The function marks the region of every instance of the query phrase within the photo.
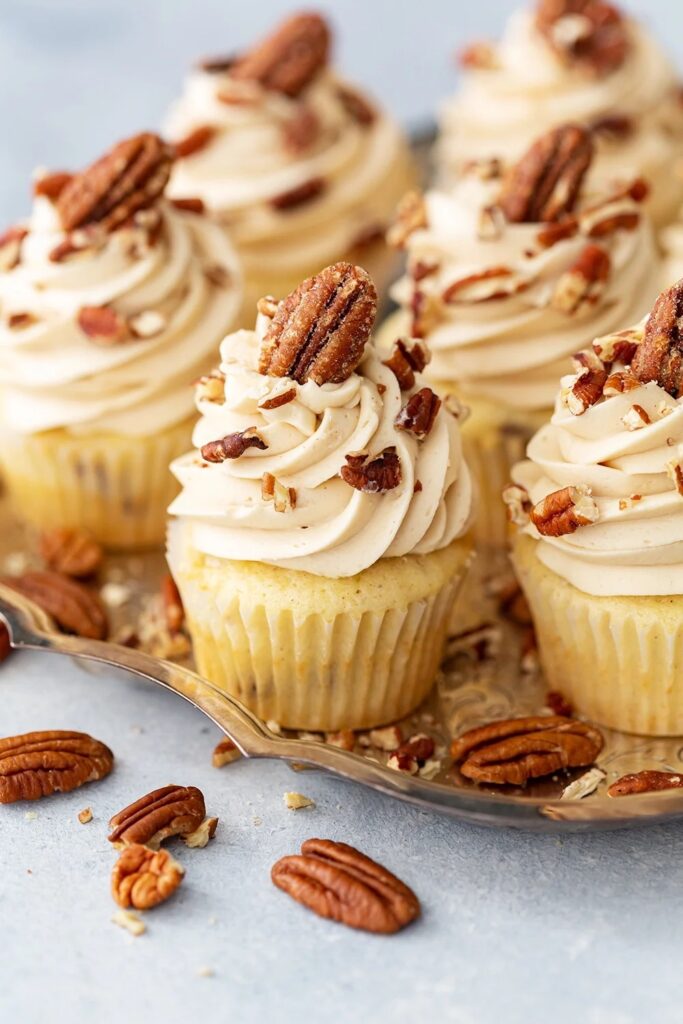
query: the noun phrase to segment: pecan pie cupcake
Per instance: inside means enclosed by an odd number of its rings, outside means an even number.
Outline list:
[[[469,563],[471,545],[465,535],[471,518],[471,481],[462,453],[457,421],[411,366],[424,360],[412,348],[394,369],[382,363],[369,338],[376,312],[376,290],[364,269],[340,262],[307,280],[281,302],[261,300],[255,328],[230,334],[222,343],[220,370],[197,385],[199,419],[194,436],[195,450],[172,465],[183,491],[170,507],[169,564],[182,595],[199,672],[262,716],[290,727],[320,730],[368,727],[401,717],[418,705],[434,683],[454,598]]]
[[[36,181],[33,211],[27,223],[6,233],[0,244],[0,420],[3,432],[0,460],[11,496],[19,514],[34,525],[84,527],[108,547],[136,548],[164,542],[166,507],[177,491],[167,463],[187,449],[192,433],[193,405],[188,380],[210,368],[218,339],[235,323],[242,299],[238,260],[222,231],[205,217],[163,198],[173,155],[155,134],[141,134],[123,141],[85,171],[75,175],[53,174]]]
[[[532,610],[547,681],[590,719],[624,731],[654,735],[680,734],[683,726],[683,365],[679,324],[683,309],[683,281],[660,295],[648,319],[634,328],[597,339],[581,356],[577,373],[564,378],[551,421],[538,432],[528,447],[528,459],[513,470],[514,485],[505,492],[514,519],[520,526],[512,557]]]
[[[438,160],[443,181],[453,180],[470,161],[499,157],[515,160],[536,134],[566,119],[581,122],[593,131],[599,156],[593,172],[606,182],[625,175],[646,177],[652,184],[650,214],[658,227],[671,221],[683,200],[683,179],[675,172],[683,154],[683,114],[676,71],[658,44],[638,22],[604,0],[541,0],[512,15],[500,44],[474,44],[462,53],[463,81],[457,94],[442,109]]]
[[[641,206],[647,190],[642,180],[624,182],[610,191],[594,191],[586,184],[595,149],[591,135],[582,127],[566,123],[541,136],[518,162],[505,170],[497,160],[473,166],[449,191],[432,191],[404,202],[391,238],[407,250],[407,274],[393,289],[402,310],[383,327],[379,340],[387,346],[403,333],[426,338],[433,356],[424,373],[442,394],[453,390],[472,411],[464,427],[468,458],[483,491],[478,529],[482,539],[498,543],[505,539],[506,523],[499,497],[512,465],[521,458],[530,435],[550,416],[558,378],[570,368],[570,357],[593,336],[607,333],[644,315],[662,284],[650,226]]]
[[[329,66],[330,30],[324,19],[316,13],[301,13],[287,19],[271,35],[238,57],[206,61],[190,77],[167,122],[167,132],[179,155],[171,180],[170,195],[199,196],[229,231],[243,259],[246,285],[244,325],[249,327],[255,303],[262,294],[286,295],[303,279],[335,259],[348,258],[362,262],[382,291],[390,278],[395,262],[383,243],[384,232],[399,198],[416,179],[406,140],[396,124],[363,95],[343,81]]]

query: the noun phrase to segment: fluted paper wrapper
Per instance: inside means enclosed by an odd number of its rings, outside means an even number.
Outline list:
[[[191,546],[187,523],[175,522],[169,533],[169,563],[182,595],[198,671],[224,691],[237,698],[260,717],[290,728],[320,731],[367,728],[401,718],[414,709],[430,691],[437,674],[447,630],[449,614],[470,560],[470,544],[460,540],[433,555],[386,559],[351,579],[335,580],[255,563],[206,559]]]
[[[515,542],[512,560],[530,605],[537,633],[540,655],[549,688],[561,691],[579,713],[600,724],[625,732],[657,736],[683,734],[683,595],[667,597],[599,597],[583,593],[543,565],[535,556],[537,541],[521,535]]]
[[[188,419],[151,437],[132,437],[110,434],[76,436],[63,429],[26,436],[4,434],[0,457],[4,480],[14,509],[19,518],[39,529],[63,526],[87,529],[104,546],[111,549],[134,550],[164,544],[166,528],[166,510],[179,488],[169,469],[170,462],[191,448],[192,420]]]

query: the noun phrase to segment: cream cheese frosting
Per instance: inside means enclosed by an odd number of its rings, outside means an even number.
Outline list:
[[[217,341],[234,322],[241,302],[241,276],[237,258],[223,231],[203,216],[179,210],[161,198],[152,210],[139,211],[130,224],[106,234],[59,262],[49,256],[67,240],[52,201],[37,195],[21,248],[21,259],[15,267],[0,275],[0,383],[3,389],[2,413],[6,428],[21,435],[58,428],[85,433],[108,431],[131,436],[149,436],[191,416],[193,392],[186,382],[209,366]],[[141,335],[115,344],[103,344],[87,336],[78,324],[79,312],[85,307],[110,307],[130,322],[145,316],[147,324]]]
[[[605,193],[586,191],[577,210],[578,232],[547,247],[538,244],[539,234],[554,225],[507,222],[500,216],[492,222],[493,230],[483,230],[482,219],[494,207],[500,188],[500,179],[486,180],[473,170],[446,191],[430,190],[424,198],[427,226],[412,232],[407,240],[408,272],[395,286],[392,294],[404,311],[421,308],[432,359],[425,372],[431,381],[457,385],[466,397],[490,399],[523,410],[552,408],[558,377],[568,368],[570,355],[585,345],[586,338],[616,329],[621,323],[634,321],[649,309],[661,286],[661,273],[649,223],[636,202],[626,195],[609,202]],[[588,244],[597,244],[609,257],[609,274],[602,290],[595,291],[576,309],[566,309],[558,299],[567,283],[567,276]],[[609,214],[634,215],[635,225],[592,238],[595,224]],[[472,277],[482,279],[457,292],[452,301],[442,300],[450,288]]]
[[[217,396],[200,383],[197,402],[200,417],[192,439],[197,449],[218,438],[255,427],[267,448],[248,447],[240,457],[209,465],[196,450],[175,461],[171,468],[183,488],[168,512],[191,522],[193,546],[210,557],[259,561],[333,578],[352,576],[384,557],[429,553],[446,546],[466,531],[472,512],[472,483],[463,455],[457,418],[442,405],[424,441],[394,425],[407,397],[421,386],[402,393],[394,372],[382,363],[373,345],[368,345],[357,369],[342,383],[317,385],[310,379],[301,385],[289,377],[271,377],[257,370],[261,341],[271,319],[260,313],[254,330],[242,330],[228,336],[222,343],[220,373],[225,378]],[[388,448],[395,449],[401,468],[401,482],[391,490],[372,494],[354,488],[339,476],[348,454],[363,452],[373,459]],[[269,474],[290,497],[286,511],[277,511],[273,500],[263,496],[264,474]],[[263,409],[264,400],[294,390],[295,397],[277,408]]]
[[[624,21],[629,43],[626,58],[620,66],[599,78],[563,63],[537,29],[533,11],[523,10],[513,13],[502,40],[494,49],[493,67],[466,71],[459,93],[444,104],[440,118],[441,134],[437,152],[443,180],[450,180],[469,160],[497,156],[514,160],[537,134],[567,119],[593,125],[607,118],[628,118],[630,131],[615,133],[597,131],[598,157],[590,174],[604,182],[626,175],[643,175],[653,184],[651,203],[654,220],[661,224],[672,217],[683,198],[683,184],[674,170],[683,153],[683,114],[675,69],[649,33],[631,18]]]

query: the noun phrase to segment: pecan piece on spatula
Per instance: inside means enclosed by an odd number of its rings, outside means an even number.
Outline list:
[[[394,933],[415,920],[420,915],[420,904],[414,892],[385,868],[347,844],[323,839],[309,839],[301,845],[301,854],[283,857],[272,868],[271,877],[274,884],[320,916],[340,922],[354,928],[382,934]]]
[[[108,838],[110,842],[123,844],[136,843],[156,846],[171,836],[193,833],[205,818],[205,804],[203,794],[195,787],[168,785],[145,795],[112,817],[109,823],[112,830]]]
[[[36,732],[0,739],[0,803],[10,803],[22,800],[31,800],[61,792],[68,792],[88,782],[102,779],[112,771],[114,759],[111,750],[99,741],[84,733],[64,730]]]
[[[499,205],[508,221],[515,223],[527,223],[556,222],[572,212],[577,201],[583,181],[592,161],[594,149],[591,133],[585,128],[576,124],[564,124],[539,137],[506,175],[499,199]]]
[[[351,375],[362,357],[376,316],[377,296],[374,285],[366,271],[349,263],[341,262],[328,267],[300,284],[297,289],[281,301],[264,336],[259,363],[260,372],[273,376],[290,377],[302,384],[310,379],[318,385],[343,382]]]
[[[636,350],[631,363],[631,373],[643,384],[654,380],[675,399],[683,395],[683,279],[660,294],[646,323],[643,338]]]
[[[279,92],[291,97],[297,97],[325,66],[328,60],[330,45],[330,32],[325,20],[317,13],[299,13],[288,18],[270,35],[233,63],[229,70],[231,77],[238,80],[259,82],[266,89]]]

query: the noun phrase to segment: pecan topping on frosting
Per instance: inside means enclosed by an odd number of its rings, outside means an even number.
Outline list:
[[[537,28],[560,58],[569,64],[583,68],[593,74],[602,77],[616,70],[625,60],[629,47],[628,34],[623,16],[615,6],[602,0],[540,0],[537,8],[536,21]]]
[[[539,533],[545,536],[559,537],[575,532],[579,527],[591,524],[599,518],[599,511],[586,486],[572,486],[550,493],[530,510],[530,518]]]
[[[430,388],[424,387],[409,398],[406,404],[400,411],[395,420],[396,428],[411,432],[418,440],[422,440],[430,433],[441,405],[441,401]]]
[[[389,359],[382,363],[393,371],[399,383],[401,390],[410,390],[415,384],[415,373],[423,371],[430,360],[431,355],[425,343],[418,339],[407,339],[399,338],[394,343]]]
[[[655,381],[675,399],[683,396],[683,286],[683,279],[660,294],[646,323],[643,339],[636,350],[631,366],[632,372],[641,383]]]
[[[591,133],[580,125],[564,124],[539,137],[506,175],[499,200],[499,204],[509,222],[518,223],[556,222],[574,210],[585,175],[592,161],[594,149]]]
[[[244,55],[238,58],[230,68],[230,74],[235,80],[256,81],[267,89],[279,92],[291,97],[297,97],[325,66],[328,60],[330,45],[330,32],[325,20],[316,13],[299,13],[285,20],[274,32]]]
[[[63,228],[67,231],[97,223],[108,231],[114,230],[126,221],[137,211],[151,206],[163,192],[170,174],[172,159],[171,149],[154,133],[142,133],[122,141],[84,171],[72,177],[59,194],[55,204]]]
[[[340,261],[305,281],[293,292],[280,302],[264,336],[259,365],[260,372],[274,376],[288,376],[302,384],[310,379],[318,385],[343,382],[352,374],[361,359],[375,319],[377,307],[376,290],[368,274],[362,268]]]
[[[346,457],[347,465],[341,467],[340,472],[342,479],[354,489],[367,493],[382,493],[394,489],[400,484],[402,477],[399,457],[393,448],[388,448],[374,459],[369,462],[367,455],[350,453]]]
[[[239,458],[250,447],[254,447],[260,450],[265,450],[269,447],[254,427],[227,435],[221,439],[208,442],[202,446],[201,451],[202,458],[208,462],[221,463],[229,459]]]

